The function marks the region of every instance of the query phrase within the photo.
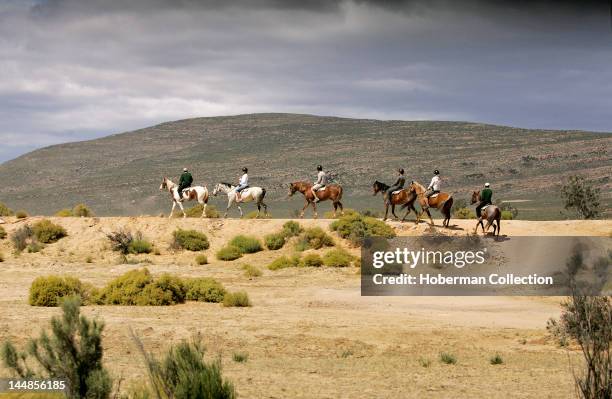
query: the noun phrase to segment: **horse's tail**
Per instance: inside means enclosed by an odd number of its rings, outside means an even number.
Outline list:
[[[338,196],[336,201],[340,201],[342,198],[343,193],[343,189],[342,186],[338,185]]]
[[[263,200],[266,194],[266,189],[264,188],[262,188],[262,192],[261,196],[260,201],[264,201]]]

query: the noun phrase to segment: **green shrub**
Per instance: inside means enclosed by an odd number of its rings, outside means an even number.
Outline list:
[[[156,281],[151,275],[147,268],[130,271],[108,283],[103,289],[96,293],[95,297],[92,301],[99,304],[112,305],[121,305],[154,306],[171,305],[185,302],[186,288],[183,282],[180,278],[167,274],[162,275]]]
[[[233,361],[239,363],[243,363],[247,361],[248,359],[248,354],[243,352],[234,352],[232,356]]]
[[[74,206],[72,210],[72,216],[79,217],[89,217],[93,216],[93,212],[84,204],[81,203]]]
[[[106,235],[111,243],[111,247],[113,251],[117,251],[124,255],[130,254],[130,247],[132,242],[136,239],[142,239],[142,235],[139,233],[137,233],[135,238],[130,231],[123,230],[119,230]]]
[[[15,213],[16,218],[21,219],[27,218],[28,217],[28,213],[24,210],[20,210]]]
[[[82,297],[86,296],[83,284],[77,278],[71,277],[63,277],[51,275],[38,277],[32,282],[29,292],[29,305],[34,306],[53,307],[58,306],[63,298],[77,295]]]
[[[242,257],[242,251],[237,247],[231,245],[227,245],[229,246],[222,247],[216,254],[217,259],[225,261],[231,261],[239,258]]]
[[[27,252],[30,253],[37,253],[41,251],[45,247],[41,244],[37,242],[31,242],[27,247]]]
[[[0,202],[0,217],[3,216],[12,216],[14,212],[3,203]]]
[[[257,238],[252,236],[238,235],[232,239],[229,243],[230,246],[234,246],[240,249],[240,251],[244,254],[256,253],[262,250],[261,242]]]
[[[565,209],[572,209],[576,211],[578,215],[584,219],[593,219],[599,217],[601,213],[601,189],[585,179],[585,177],[573,175],[568,178],[567,183],[562,186],[561,194],[564,201],[564,205]]]
[[[208,249],[210,245],[207,236],[203,233],[193,230],[185,230],[179,229],[173,232],[173,242],[172,247],[176,249],[183,249],[191,251],[200,251]]]
[[[312,227],[314,228],[309,228],[304,231],[301,236],[301,242],[306,244],[307,248],[314,249],[319,249],[326,246],[333,246],[334,244],[332,237],[327,234],[324,230],[319,227]]]
[[[184,210],[188,218],[198,218],[202,217],[202,214],[204,207],[203,205],[198,203],[193,206]],[[219,212],[214,205],[207,205],[205,215],[206,218],[219,218],[220,216]],[[173,217],[178,218],[182,218],[183,216],[181,212],[177,212],[179,213],[174,213]]]
[[[223,300],[223,307],[250,307],[251,305],[248,295],[245,291],[237,291],[232,293],[226,293]]]
[[[327,252],[323,257],[323,265],[330,267],[346,267],[350,266],[355,259],[352,255],[345,250],[340,248],[334,249]]]
[[[282,234],[287,238],[298,236],[304,231],[304,230],[298,222],[292,221],[287,221],[283,226],[281,234]]]
[[[513,215],[511,211],[506,211],[506,210],[501,212],[501,219],[504,220],[511,220],[513,219]]]
[[[323,259],[317,254],[311,253],[313,254],[308,254],[303,257],[301,261],[300,265],[304,267],[319,267],[323,265]]]
[[[499,365],[504,363],[503,359],[502,358],[499,354],[496,354],[490,358],[490,364],[493,365]]]
[[[270,250],[276,250],[280,249],[284,246],[286,237],[283,233],[274,233],[264,236],[264,240],[266,247]]]
[[[77,297],[63,301],[62,306],[63,314],[61,318],[54,316],[51,320],[51,332],[42,332],[39,339],[30,339],[26,351],[20,353],[10,341],[5,342],[0,353],[5,366],[22,379],[35,379],[62,378],[67,380],[66,398],[77,398],[104,399],[111,397],[112,381],[108,371],[104,368],[103,355],[102,334],[104,323],[95,319],[91,321],[86,317],[80,314],[80,303]],[[29,367],[34,363],[37,367]]]
[[[256,277],[260,277],[262,274],[261,270],[258,268],[249,264],[245,264],[241,267],[245,272],[245,276],[249,277],[250,278]]]
[[[212,278],[196,278],[192,279],[188,279],[185,283],[187,288],[186,300],[208,302],[218,303],[223,301],[226,291],[222,284]]]
[[[474,211],[469,208],[465,207],[461,208],[458,208],[454,210],[454,217],[458,219],[475,219],[476,215]]]
[[[149,242],[141,238],[137,239],[133,239],[128,246],[128,252],[132,254],[143,254],[141,253],[147,254],[151,253],[153,250],[153,245]]]
[[[457,363],[457,360],[455,356],[449,353],[443,352],[444,353],[440,353],[440,360],[442,363],[449,364],[453,364],[453,365]]]
[[[295,267],[299,266],[300,262],[300,258],[297,256],[289,257],[285,256],[281,256],[270,263],[267,267],[270,270],[277,270],[286,268],[291,267]]]
[[[156,360],[153,354],[145,353],[142,343],[134,337],[146,360],[150,382],[154,395],[145,394],[145,397],[172,398],[235,399],[236,395],[233,385],[222,377],[220,359],[210,363],[205,363],[204,356],[205,350],[198,337],[191,343],[184,341],[172,347],[161,361]]]
[[[7,235],[7,234],[5,230],[1,225],[0,228],[0,240],[5,239]]]
[[[431,366],[431,360],[427,358],[420,357],[418,360],[421,367],[427,368]]]
[[[11,236],[11,240],[17,252],[21,252],[26,249],[28,245],[32,243],[34,239],[32,230],[29,225],[24,225],[15,231]]]
[[[204,265],[208,263],[207,256],[204,254],[200,254],[195,257],[195,261],[197,265]]]
[[[67,208],[66,208],[56,212],[54,216],[59,217],[72,217],[73,215],[72,210]]]
[[[45,219],[40,221],[36,223],[32,226],[32,231],[37,240],[42,243],[52,243],[57,241],[62,238],[67,236],[67,232],[62,226],[55,224],[50,221]]]
[[[364,216],[358,213],[352,213],[343,216],[331,223],[330,227],[332,231],[336,231],[341,237],[348,240],[355,245],[363,245],[363,240],[369,237],[379,236],[387,238],[393,238],[396,234],[393,228],[389,226],[385,223],[375,218]]]

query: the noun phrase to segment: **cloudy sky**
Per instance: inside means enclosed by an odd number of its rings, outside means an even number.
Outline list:
[[[465,120],[529,127],[612,131],[612,39],[609,1],[581,2],[575,9],[570,1],[470,1],[432,0],[414,1],[313,0],[307,1],[257,0],[232,1],[120,0],[0,0],[0,163],[38,147],[62,142],[92,138],[182,118],[260,112],[292,112],[365,118]]]

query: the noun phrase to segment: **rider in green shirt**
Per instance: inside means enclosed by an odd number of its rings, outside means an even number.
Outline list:
[[[179,185],[178,190],[179,198],[182,199],[183,195],[183,190],[186,188],[190,187],[193,182],[193,178],[191,174],[189,172],[187,168],[184,168],[179,180]]]
[[[485,188],[481,191],[480,196],[480,202],[476,208],[476,213],[478,218],[480,218],[482,209],[484,207],[487,205],[491,205],[492,203],[492,198],[493,192],[490,188],[490,184],[489,183],[485,183]]]

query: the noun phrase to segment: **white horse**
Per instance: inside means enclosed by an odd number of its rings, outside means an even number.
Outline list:
[[[182,200],[179,196],[178,189],[178,185],[174,183],[168,178],[164,177],[159,189],[170,192],[173,203],[171,212],[168,218],[172,217],[176,205],[178,204],[185,219],[186,215],[182,202],[185,201],[196,200],[203,205],[203,211],[201,217],[205,216],[209,195],[207,188],[202,186],[196,186],[187,188],[183,190],[183,195]]]
[[[256,201],[258,212],[257,216],[260,216],[261,206],[263,206],[265,211],[266,216],[268,216],[267,205],[263,202],[266,192],[265,188],[257,187],[250,187],[241,191],[241,202],[247,202]],[[229,210],[233,204],[236,204],[242,218],[243,213],[241,208],[236,200],[237,195],[235,189],[238,186],[228,183],[218,183],[213,190],[213,195],[216,196],[220,192],[227,194],[228,198],[228,204],[224,216],[225,219]]]

